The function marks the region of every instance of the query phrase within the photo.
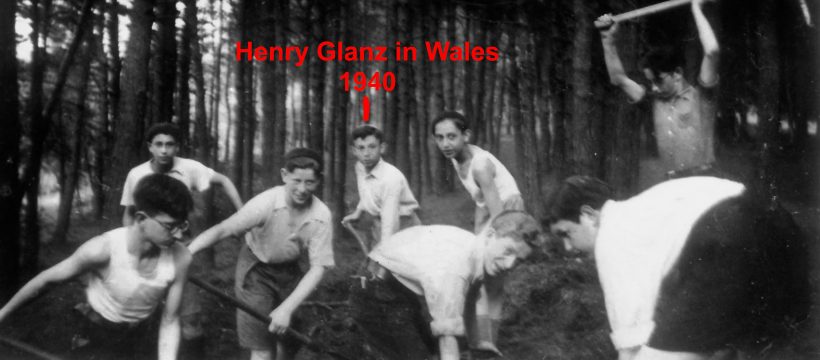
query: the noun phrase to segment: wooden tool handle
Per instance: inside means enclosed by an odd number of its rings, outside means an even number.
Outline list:
[[[634,19],[654,14],[689,4],[693,0],[668,0],[663,2],[615,15],[611,18],[616,22],[622,22],[622,21]],[[596,24],[596,27],[600,29],[606,27],[600,24]]]

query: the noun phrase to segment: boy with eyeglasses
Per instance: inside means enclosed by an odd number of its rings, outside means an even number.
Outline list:
[[[212,185],[220,185],[229,199],[236,209],[242,208],[243,203],[236,188],[230,179],[197,161],[176,156],[179,150],[181,131],[178,126],[172,123],[165,122],[155,124],[148,129],[146,138],[148,149],[152,156],[150,160],[131,169],[128,174],[123,189],[121,205],[125,207],[123,214],[123,225],[128,226],[133,222],[134,214],[133,188],[144,177],[150,174],[163,174],[180,180],[191,192],[195,190],[201,192],[206,190]],[[203,318],[201,301],[201,290],[191,285],[185,285],[183,307],[181,311],[182,320],[183,348],[183,355],[195,359],[204,357]],[[203,271],[195,264],[191,271],[192,275],[197,275]],[[186,238],[194,236],[202,229],[193,228],[190,234],[186,233]]]
[[[179,312],[183,289],[192,256],[185,246],[178,242],[187,226],[187,217],[192,205],[191,195],[183,183],[166,175],[152,174],[143,178],[134,189],[135,214],[131,225],[115,229],[88,240],[66,259],[39,274],[21,288],[0,311],[0,324],[19,308],[40,295],[50,286],[81,277],[85,285],[86,302],[75,307],[79,320],[74,323],[82,336],[76,339],[90,342],[74,354],[81,358],[98,356],[116,358],[144,358],[147,347],[141,340],[152,327],[151,321],[146,321],[160,304],[164,302],[159,328],[158,353],[160,359],[176,359],[180,340],[180,321]]]

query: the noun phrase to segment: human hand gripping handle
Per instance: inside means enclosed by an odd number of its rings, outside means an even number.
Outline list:
[[[619,24],[613,18],[612,14],[604,14],[596,19],[594,23],[599,30],[602,36],[602,40],[610,43],[613,42],[617,33],[619,28]]]
[[[281,336],[285,334],[289,328],[293,311],[289,309],[280,306],[275,309],[269,314],[270,322],[268,328],[269,332],[276,334]]]
[[[691,3],[694,5],[698,6],[707,1],[715,1],[713,0],[669,0],[633,10],[612,16],[612,20],[615,22],[620,22],[634,19],[654,14],[665,11]],[[596,22],[595,26],[599,28],[608,24],[602,23],[600,25]]]

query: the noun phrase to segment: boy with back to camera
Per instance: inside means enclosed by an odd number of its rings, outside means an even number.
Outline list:
[[[612,189],[605,183],[589,176],[573,176],[560,183],[547,202],[547,219],[552,234],[569,248],[594,255],[611,329],[611,339],[622,360],[724,359],[738,352],[740,358],[755,358],[774,344],[794,333],[794,329],[807,318],[811,303],[806,240],[789,213],[775,204],[761,200],[757,194],[740,183],[713,177],[690,177],[666,181],[624,201],[612,201]]]

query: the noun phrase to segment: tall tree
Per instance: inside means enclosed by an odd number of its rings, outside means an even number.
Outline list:
[[[19,118],[18,87],[18,65],[16,56],[15,19],[17,12],[17,1],[2,1],[0,5],[0,83],[4,84],[0,89],[0,123],[3,129],[0,133],[0,223],[3,227],[5,236],[0,240],[0,302],[4,302],[10,298],[17,289],[19,273],[19,255],[20,203],[17,199],[22,197],[22,190],[18,177],[18,169],[20,161],[19,144],[21,132],[21,126]]]
[[[122,70],[121,93],[119,101],[119,117],[114,125],[116,130],[113,145],[113,153],[108,183],[111,189],[107,203],[107,208],[117,215],[120,210],[119,202],[122,194],[122,186],[126,174],[139,160],[144,138],[144,123],[146,119],[151,36],[151,30],[154,19],[154,10],[155,0],[134,0],[129,16],[130,24],[129,31],[130,35],[126,47],[125,59]],[[111,220],[119,220],[119,216],[114,216]]]
[[[176,21],[177,15],[176,0],[156,0],[157,46],[154,71],[155,73],[151,80],[153,84],[151,114],[151,123],[164,122],[170,122],[174,114],[174,93],[177,75],[177,62]],[[181,143],[183,147],[187,146],[188,135],[187,137],[188,122],[179,126],[183,129]]]
[[[178,124],[187,140],[191,131],[190,98],[190,87],[192,58],[195,46],[199,52],[199,40],[197,36],[197,7],[196,0],[182,0],[185,7],[182,18],[184,23],[179,46],[179,54],[177,67],[178,71],[177,82],[177,91],[175,113]],[[193,147],[190,141],[184,141],[182,145],[182,153],[191,156]]]
[[[324,99],[325,77],[325,63],[321,61],[315,56],[310,56],[308,60],[310,69],[309,92],[308,122],[310,131],[309,140],[309,147],[316,150],[321,150],[323,142],[323,132],[324,124],[323,119]],[[315,48],[318,43],[317,39],[324,39],[325,6],[323,6],[319,0],[310,0],[311,31],[310,42],[311,48]]]
[[[25,222],[27,231],[26,247],[23,252],[23,260],[22,267],[24,272],[32,275],[35,271],[38,263],[39,251],[39,232],[37,202],[37,196],[39,192],[40,172],[45,140],[49,133],[52,117],[57,109],[68,77],[68,71],[75,59],[75,54],[82,41],[90,20],[93,0],[85,0],[82,5],[76,27],[68,48],[60,63],[54,87],[44,108],[37,118],[38,122],[33,123],[31,135],[32,143],[31,151],[23,175],[23,183],[27,185],[27,209]]]
[[[77,97],[74,111],[72,111],[74,119],[74,129],[72,133],[73,143],[70,149],[71,157],[70,166],[61,184],[60,199],[56,223],[52,237],[52,242],[63,243],[67,240],[67,235],[71,219],[71,214],[80,173],[82,156],[85,147],[83,145],[86,129],[86,103],[89,87],[89,81],[91,70],[91,56],[92,40],[88,40],[83,51],[79,77],[77,84]]]

